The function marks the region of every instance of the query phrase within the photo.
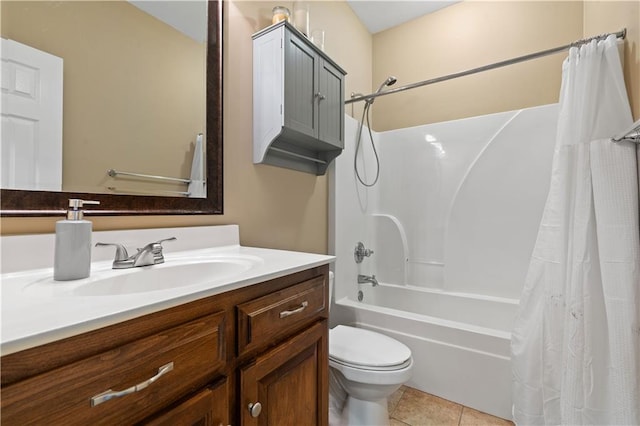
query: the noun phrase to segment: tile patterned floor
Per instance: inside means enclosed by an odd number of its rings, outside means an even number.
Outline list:
[[[513,426],[512,422],[501,418],[495,417],[444,399],[420,391],[409,387],[403,386],[388,399],[389,406],[390,426],[427,426],[431,425],[444,426],[490,426]]]

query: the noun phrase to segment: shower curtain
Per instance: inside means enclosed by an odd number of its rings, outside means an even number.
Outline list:
[[[572,48],[564,63],[560,100],[560,113],[550,188],[513,330],[511,341],[514,421],[519,425],[557,424],[638,425],[640,420],[640,235],[638,197],[638,157],[636,145],[631,143],[611,143],[610,137],[628,127],[632,120],[615,38],[611,36],[606,40]]]

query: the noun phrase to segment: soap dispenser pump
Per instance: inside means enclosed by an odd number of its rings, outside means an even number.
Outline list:
[[[83,211],[80,209],[85,205],[98,205],[99,201],[89,201],[78,199],[70,199],[66,219],[56,222],[55,250],[54,255],[54,280],[61,281],[80,279],[88,277],[90,273],[91,256],[92,222],[83,219]]]

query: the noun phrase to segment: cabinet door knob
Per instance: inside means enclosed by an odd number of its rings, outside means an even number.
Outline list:
[[[314,95],[320,100],[324,100],[326,97],[319,92]]]
[[[262,406],[260,402],[255,402],[257,403],[249,403],[248,408],[249,411],[251,416],[255,418],[259,416],[261,412],[262,408]]]

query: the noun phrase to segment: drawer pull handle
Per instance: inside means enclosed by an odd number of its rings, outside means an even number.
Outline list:
[[[302,312],[308,305],[308,301],[303,301],[299,307],[295,309],[283,311],[279,313],[280,318],[284,318],[289,316],[295,314]]]
[[[158,369],[158,373],[152,377],[138,384],[121,391],[114,391],[110,389],[92,397],[91,400],[91,406],[93,407],[114,398],[118,398],[142,390],[146,388],[168,372],[173,370],[174,366],[173,362],[164,365]]]

